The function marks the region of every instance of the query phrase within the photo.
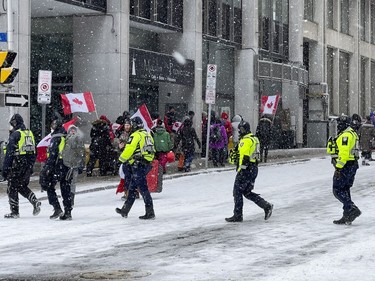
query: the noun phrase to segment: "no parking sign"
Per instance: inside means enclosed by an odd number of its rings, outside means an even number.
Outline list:
[[[51,102],[51,89],[52,75],[52,71],[44,70],[39,70],[38,75],[38,103],[43,104],[50,104]]]

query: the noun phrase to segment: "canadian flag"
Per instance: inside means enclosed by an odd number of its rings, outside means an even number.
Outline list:
[[[153,126],[153,120],[152,120],[146,105],[144,104],[143,103],[138,109],[131,117],[131,119],[138,116],[139,117],[141,118],[143,122],[144,128],[145,129],[149,132]]]
[[[260,112],[264,114],[269,114],[274,115],[276,112],[278,104],[280,97],[279,95],[276,95],[272,96],[262,96],[261,99],[261,107]]]
[[[92,112],[96,111],[95,106],[91,92],[86,92],[82,93],[77,93],[61,94],[62,103],[63,109],[65,115],[68,115],[75,112]]]

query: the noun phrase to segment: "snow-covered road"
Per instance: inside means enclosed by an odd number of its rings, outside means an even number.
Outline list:
[[[156,221],[142,221],[137,218],[144,213],[143,200],[137,200],[126,220],[114,212],[115,207],[121,207],[123,203],[113,189],[77,195],[72,221],[52,221],[48,218],[53,209],[44,199],[40,215],[33,218],[31,205],[22,198],[20,208],[21,219],[7,220],[0,218],[0,280],[22,278],[29,280],[80,280],[112,278],[112,280],[203,280],[286,280],[290,281],[313,280],[375,280],[373,269],[375,265],[375,221],[374,166],[360,167],[352,192],[352,199],[362,211],[362,215],[350,226],[333,225],[332,220],[341,217],[342,211],[340,203],[333,197],[331,189],[333,170],[329,158],[287,164],[261,166],[255,186],[255,191],[274,204],[274,212],[269,221],[264,221],[264,211],[246,199],[244,207],[244,223],[225,223],[224,218],[232,215],[233,205],[232,188],[235,175],[234,171],[215,172],[164,181],[163,193],[153,194],[156,216]],[[0,200],[1,214],[8,212],[7,198],[3,196]]]

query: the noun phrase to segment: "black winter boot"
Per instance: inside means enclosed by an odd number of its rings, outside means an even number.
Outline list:
[[[267,220],[271,217],[273,209],[273,204],[267,203],[267,205],[264,209],[265,214],[265,218],[263,219]]]
[[[148,206],[150,207],[146,207],[146,214],[143,216],[139,216],[139,219],[146,220],[151,220],[155,219],[155,215],[154,211],[153,206]]]
[[[58,218],[61,220],[72,220],[71,211],[72,210],[66,210],[63,215],[62,215]]]
[[[342,225],[346,224],[344,225],[351,225],[351,221],[350,221],[348,216],[347,215],[343,215],[341,219],[337,220],[334,220],[333,223],[335,224]]]
[[[5,213],[4,218],[9,219],[15,219],[19,218],[19,214],[17,213],[12,212],[8,214],[6,214]]]
[[[358,217],[361,215],[361,211],[359,209],[356,205],[353,205],[351,209],[350,208],[348,218],[350,222],[352,222]]]
[[[115,211],[122,216],[122,217],[127,218],[129,212],[132,206],[124,204],[122,208],[120,209],[121,208],[116,208]]]
[[[241,222],[243,221],[243,217],[242,214],[235,214],[231,217],[227,218],[224,219],[228,222]]]
[[[60,208],[62,207],[57,207],[54,209],[54,213],[50,216],[50,219],[56,219],[60,217],[63,213],[62,209]]]
[[[41,207],[41,202],[39,201],[35,201],[37,202],[33,203],[33,215],[36,216],[40,213],[41,210],[40,205]]]

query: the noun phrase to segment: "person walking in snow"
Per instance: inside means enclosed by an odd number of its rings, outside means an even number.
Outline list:
[[[173,144],[170,137],[169,133],[166,130],[163,125],[163,121],[159,119],[157,122],[157,126],[153,129],[153,134],[156,152],[155,157],[159,162],[163,169],[163,172],[165,175],[166,171],[167,157],[167,153],[173,148]]]
[[[6,150],[2,173],[4,180],[8,180],[8,187],[7,191],[8,195],[11,213],[4,215],[4,218],[19,218],[19,198],[18,193],[29,200],[29,201],[33,206],[33,215],[35,216],[40,213],[41,202],[37,199],[35,195],[28,186],[36,158],[36,152],[34,136],[32,132],[25,127],[23,117],[18,114],[14,114],[9,122],[12,127]]]
[[[153,205],[153,201],[149,191],[146,178],[147,174],[151,171],[152,167],[151,163],[155,154],[154,141],[150,133],[145,130],[142,119],[138,116],[131,119],[133,132],[130,137],[119,159],[120,162],[127,163],[131,166],[131,181],[128,190],[128,196],[122,208],[116,208],[115,211],[123,217],[127,217],[134,203],[136,196],[136,189],[139,188],[143,198],[145,205],[146,212],[145,215],[139,217],[139,219],[146,220],[154,219],[155,215]]]
[[[329,139],[327,146],[327,151],[332,157],[332,163],[335,169],[333,180],[333,193],[336,199],[338,199],[343,205],[343,215],[341,219],[332,221],[335,224],[343,224],[350,225],[355,219],[361,215],[361,211],[354,203],[351,198],[350,189],[353,185],[357,169],[358,169],[359,149],[359,138],[357,133],[361,126],[361,117],[357,114],[353,114],[352,119],[346,116],[342,116],[339,118],[337,127],[338,135],[335,139]]]
[[[237,174],[235,180],[233,189],[234,205],[233,217],[225,218],[227,222],[243,222],[243,197],[252,201],[265,211],[265,220],[268,220],[272,214],[273,205],[265,200],[258,194],[253,192],[255,180],[258,174],[259,141],[257,137],[252,134],[250,128],[250,124],[242,120],[238,126],[239,136],[239,143],[236,147],[238,158],[236,162],[237,166]]]
[[[66,136],[67,132],[62,125],[62,121],[59,119],[55,119],[51,124],[51,142],[48,151],[48,158],[40,173],[40,177],[39,181],[43,190],[47,192],[49,204],[54,207],[54,212],[50,217],[50,219],[72,220],[71,212],[73,208],[72,203],[71,183],[72,179],[68,174],[70,168],[64,165],[62,157],[63,150],[65,146]],[[64,212],[62,210],[56,192],[55,188],[58,182],[60,182],[61,195],[63,200]]]

